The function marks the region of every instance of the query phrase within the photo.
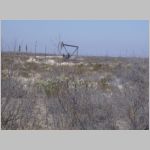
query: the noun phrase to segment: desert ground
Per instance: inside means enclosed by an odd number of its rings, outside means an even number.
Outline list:
[[[134,58],[112,57],[79,57],[75,59],[65,60],[59,56],[46,56],[42,55],[36,56],[28,54],[1,53],[1,128],[4,130],[145,130],[149,129],[149,58]]]

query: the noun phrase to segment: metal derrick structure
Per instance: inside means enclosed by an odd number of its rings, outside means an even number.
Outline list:
[[[72,45],[63,43],[64,42],[59,42],[58,47],[58,48],[60,55],[64,56],[62,57],[65,59],[69,59],[73,56],[77,56],[76,57],[78,56],[78,52],[79,46]],[[75,48],[73,52],[71,53],[68,52],[67,47],[70,47]],[[66,53],[63,53],[62,55],[62,48],[63,49],[64,49]]]

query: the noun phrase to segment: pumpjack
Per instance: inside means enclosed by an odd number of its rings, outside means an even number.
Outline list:
[[[63,43],[64,42],[59,42],[58,47],[58,48],[60,55],[62,55],[63,58],[67,60],[71,58],[73,56],[77,57],[78,56],[78,52],[79,46],[72,45]],[[70,47],[75,48],[71,54],[67,49],[67,47]],[[65,51],[65,53],[62,53],[63,48]]]

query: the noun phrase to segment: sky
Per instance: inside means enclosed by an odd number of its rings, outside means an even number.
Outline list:
[[[65,43],[79,46],[79,55],[104,56],[121,56],[130,57],[134,56],[139,57],[149,57],[149,22],[145,20],[1,20],[1,37],[2,49],[3,51],[14,50],[14,47],[16,47],[17,51],[20,43],[22,51],[25,51],[25,45],[28,44],[28,51],[34,52],[35,47],[35,43],[37,40],[37,52],[45,52],[45,47],[48,54],[49,53],[53,53],[58,54],[57,46],[59,41],[63,41]],[[73,48],[69,48],[70,52],[74,50]]]

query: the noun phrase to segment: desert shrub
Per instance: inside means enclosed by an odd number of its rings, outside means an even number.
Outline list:
[[[57,96],[61,90],[62,91],[65,90],[65,84],[67,84],[66,81],[53,80],[50,80],[46,81],[41,81],[37,82],[37,86],[42,86],[43,87],[47,97],[53,96]]]
[[[86,70],[84,65],[82,64],[79,65],[75,67],[75,71],[77,75],[83,75],[81,74],[85,73]]]
[[[30,77],[28,72],[23,70],[21,71],[20,71],[18,75],[23,77],[28,78]]]
[[[59,82],[49,81],[45,84],[44,85],[44,89],[46,93],[46,94],[48,97],[51,96],[56,96],[58,94],[60,87],[61,86],[57,83]]]
[[[24,96],[25,96],[26,92],[24,89],[22,84],[18,81],[14,79],[11,79],[9,82],[8,78],[6,79],[2,79],[1,82],[2,87],[1,89],[2,93],[2,97],[7,97],[20,98]]]
[[[39,65],[37,63],[33,62],[27,62],[29,63],[25,63],[23,69],[25,69],[25,70],[30,72],[30,71],[34,70],[32,71],[38,71],[39,67]]]
[[[102,78],[102,79],[98,81],[98,84],[101,89],[105,91],[111,89],[111,84],[110,86],[109,82],[107,78]]]
[[[49,105],[48,106],[50,112],[48,113],[52,113],[54,117],[53,116],[54,128],[57,129],[84,129],[82,130],[89,129],[116,129],[115,122],[113,114],[113,109],[110,104],[106,104],[100,100],[97,105],[94,104],[92,95],[95,95],[94,89],[92,93],[91,94],[91,90],[89,87],[88,89],[84,87],[80,88],[81,84],[76,84],[73,89],[66,89],[66,87],[64,91],[61,90],[58,95],[54,97],[56,98],[52,100],[52,97],[49,97],[47,101],[48,101]],[[102,106],[100,107],[96,107],[100,105]],[[61,121],[65,119],[65,122]],[[52,106],[54,107],[56,108],[52,108]],[[54,110],[56,111],[51,111]]]
[[[34,116],[34,110],[36,98],[34,94],[38,95],[39,94],[35,93],[33,85],[32,84],[32,88],[30,83],[27,90],[25,90],[21,82],[13,79],[11,79],[11,84],[8,83],[8,80],[2,80],[2,94],[1,113],[1,125],[2,129],[35,129],[35,127],[32,121],[35,117]],[[8,87],[9,85],[9,89]]]
[[[145,129],[147,127],[148,123],[149,112],[148,109],[148,99],[145,98],[147,97],[141,97],[141,94],[144,94],[140,92],[142,90],[140,86],[139,88],[138,85],[136,89],[132,89],[129,87],[125,87],[126,107],[128,107],[124,110],[126,110],[126,115],[128,119],[130,125],[130,129]]]
[[[3,58],[2,56],[1,67],[2,65],[2,70],[5,69],[9,68],[10,64],[12,64],[14,61],[13,57],[8,56],[4,56]]]
[[[93,67],[93,71],[97,71],[101,69],[102,69],[102,64],[94,64]]]

